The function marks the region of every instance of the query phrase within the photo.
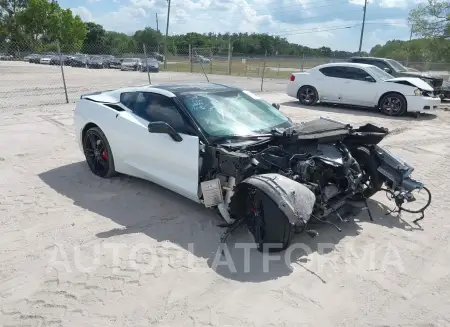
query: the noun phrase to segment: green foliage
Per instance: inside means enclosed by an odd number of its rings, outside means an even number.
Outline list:
[[[371,49],[370,54],[371,56],[391,58],[401,61],[422,62],[450,62],[450,40],[431,38],[421,38],[408,41],[394,40],[388,41],[384,46],[377,45]]]
[[[441,38],[450,38],[450,0],[428,0],[428,3],[421,4],[411,11],[409,16],[409,20],[413,27],[414,34],[424,37]]]

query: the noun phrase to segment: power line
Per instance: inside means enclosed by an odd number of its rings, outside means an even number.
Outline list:
[[[320,28],[307,29],[303,30],[291,31],[290,33],[282,34],[272,34],[270,35],[277,36],[285,36],[296,35],[307,34],[311,34],[319,32],[331,31],[335,30],[348,29],[360,26],[360,24],[356,24],[352,25],[349,25],[339,26],[327,28],[320,29]]]
[[[350,13],[358,11],[359,13],[360,9],[354,9],[352,10],[342,10],[328,13],[324,15],[308,16],[310,17],[301,18],[299,19],[301,22],[311,20],[318,18],[322,18],[331,17],[337,14],[344,13]],[[204,17],[202,18],[197,18],[194,20],[199,21],[208,21],[215,20],[216,22],[217,18],[215,17]],[[241,17],[242,13],[237,13],[233,15],[228,15],[225,20],[230,20],[236,17]],[[289,13],[293,13],[302,11],[304,10],[297,10],[293,11],[289,11]]]

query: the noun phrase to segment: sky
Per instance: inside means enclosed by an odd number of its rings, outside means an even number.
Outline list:
[[[266,33],[283,37],[291,42],[314,48],[325,46],[334,50],[357,51],[359,46],[364,0],[171,0],[171,10],[169,18],[169,35],[193,32],[205,33],[212,32],[231,32]],[[85,21],[90,21],[103,25],[105,29],[131,34],[148,26],[156,29],[156,14],[158,14],[159,29],[165,34],[167,11],[167,0],[59,0],[60,7],[71,9]],[[368,52],[374,46],[393,39],[406,40],[410,38],[410,27],[407,20],[409,11],[425,0],[368,0],[365,30],[362,49]]]

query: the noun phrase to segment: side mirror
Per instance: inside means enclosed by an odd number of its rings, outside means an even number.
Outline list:
[[[387,67],[386,66],[383,70],[388,73],[391,74],[392,72],[393,71],[389,68]]]
[[[159,121],[157,122],[153,122],[149,123],[148,127],[148,131],[151,133],[155,133],[166,134],[170,135],[173,140],[177,142],[181,142],[182,138],[180,134],[174,130],[172,126],[165,122]]]
[[[278,110],[280,109],[280,104],[276,103],[272,103],[272,106]]]
[[[370,82],[374,82],[376,81],[372,78],[374,77],[368,76],[366,76],[365,79],[365,81]]]

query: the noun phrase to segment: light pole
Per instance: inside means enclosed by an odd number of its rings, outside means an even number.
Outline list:
[[[168,49],[167,44],[168,40],[168,36],[169,22],[170,14],[171,0],[167,0],[168,4],[167,18],[166,25],[165,41],[164,56],[164,68],[166,71],[167,67],[167,53]]]
[[[361,31],[359,47],[359,55],[361,55],[361,51],[363,39],[365,23],[366,12],[367,4],[367,0],[365,0],[364,8],[363,13],[363,19]]]

